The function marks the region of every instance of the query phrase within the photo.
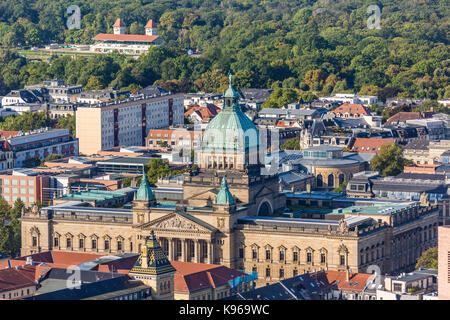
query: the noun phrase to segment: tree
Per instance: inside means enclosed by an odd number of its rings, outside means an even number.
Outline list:
[[[151,158],[148,164],[147,176],[151,186],[155,186],[156,182],[157,182],[158,178],[170,175],[170,169],[168,165],[167,161],[164,160],[159,158]]]
[[[287,140],[284,144],[280,146],[280,150],[300,150],[300,139],[298,138],[294,138]]]
[[[392,144],[388,145],[383,145],[380,150],[380,151],[370,162],[370,166],[372,170],[380,172],[381,176],[391,176],[396,175],[402,172],[405,165],[411,164],[411,161],[404,158],[402,154],[403,150],[401,146],[397,144]]]
[[[73,137],[75,137],[76,133],[76,117],[73,115],[66,115],[66,116],[58,118],[57,122],[57,126],[60,128],[68,129]]]
[[[346,188],[348,182],[346,181],[343,182],[343,183],[338,186],[340,187],[337,187],[334,191],[334,192],[341,193],[345,192]]]
[[[28,159],[27,159],[22,162],[23,166],[23,167],[27,168],[31,168],[39,166],[41,163],[40,159],[36,157],[32,157]]]
[[[60,154],[51,154],[40,161],[40,165],[43,166],[45,165],[45,162],[50,161],[51,161],[64,158],[64,156]]]
[[[429,249],[422,253],[421,257],[418,259],[416,265],[416,269],[419,269],[420,267],[430,269],[438,269],[438,247],[434,247]]]

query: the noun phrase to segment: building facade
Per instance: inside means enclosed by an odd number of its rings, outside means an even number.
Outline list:
[[[49,250],[79,251],[105,254],[123,252],[141,252],[149,231],[153,230],[164,254],[171,260],[224,265],[233,269],[246,270],[258,273],[257,285],[271,283],[306,272],[324,269],[355,272],[365,272],[368,266],[377,264],[383,272],[396,272],[410,268],[415,264],[415,259],[423,251],[436,243],[437,207],[432,205],[422,206],[418,203],[410,203],[398,209],[380,213],[378,209],[365,212],[342,214],[339,219],[325,219],[279,218],[286,207],[286,196],[279,193],[278,175],[260,175],[262,166],[258,158],[259,140],[246,139],[251,134],[257,137],[257,129],[238,107],[238,93],[230,86],[224,95],[224,108],[210,123],[205,131],[199,152],[198,172],[185,172],[183,188],[183,200],[179,206],[158,203],[144,174],[131,209],[93,208],[82,202],[75,203],[69,202],[40,209],[34,207],[22,215],[22,255]]]
[[[104,150],[119,146],[123,147],[130,146],[141,146],[145,145],[145,140],[150,129],[157,129],[184,123],[184,118],[183,95],[165,95],[158,97],[151,97],[141,96],[113,102],[83,107],[78,107],[76,114],[76,135],[80,142],[80,152],[87,154],[94,154],[101,150]]]

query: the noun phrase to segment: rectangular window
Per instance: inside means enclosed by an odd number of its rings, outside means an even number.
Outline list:
[[[104,244],[105,250],[109,250],[110,246],[109,240],[105,240]]]
[[[284,278],[284,270],[282,267],[279,271],[279,278]]]
[[[66,241],[66,246],[67,248],[71,248],[72,243],[71,242],[71,238],[67,238]]]
[[[27,193],[27,189],[25,188],[20,188],[20,193],[22,194],[26,194]]]
[[[252,249],[252,259],[257,259],[257,250],[256,249]]]
[[[324,263],[326,263],[326,256],[323,252],[321,255],[321,261],[322,265]]]
[[[80,249],[84,248],[84,240],[85,239],[81,238],[79,240],[79,247]]]
[[[33,236],[32,239],[32,245],[33,247],[37,246],[37,237]]]
[[[311,252],[308,252],[307,255],[307,263],[311,263],[312,261],[312,256]]]
[[[97,247],[97,240],[96,239],[92,239],[91,244],[92,249],[96,249]]]
[[[35,202],[35,198],[31,196],[29,196],[28,199],[29,199],[29,203],[34,203]]]
[[[270,268],[268,268],[270,267],[266,268],[266,277],[270,277]]]
[[[117,247],[118,251],[121,251],[122,249],[122,241],[118,241],[117,243]]]
[[[293,253],[293,260],[294,262],[298,261],[298,252],[296,251],[294,252]]]
[[[294,277],[298,275],[298,270],[296,269],[293,270],[293,275]]]
[[[284,251],[280,251],[279,253],[280,261],[284,261]]]
[[[27,181],[25,180],[20,180],[20,186],[26,186],[27,185]]]
[[[399,292],[403,291],[402,290],[402,284],[396,283],[394,283],[394,291]]]
[[[340,265],[345,265],[345,256],[344,255],[340,255]]]
[[[56,237],[54,239],[54,247],[58,247],[59,245],[59,239],[60,238]]]
[[[271,254],[269,253],[271,253],[270,250],[266,250],[266,260],[270,260],[270,258]]]

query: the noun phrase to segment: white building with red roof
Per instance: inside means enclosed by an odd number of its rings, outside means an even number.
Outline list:
[[[98,34],[92,39],[96,42],[91,47],[91,51],[98,53],[106,53],[114,51],[118,51],[119,53],[137,56],[147,53],[149,48],[154,45],[163,45],[163,39],[157,35],[157,30],[156,23],[150,19],[145,26],[145,35],[126,34],[126,25],[119,17],[113,25],[114,34],[102,33]]]

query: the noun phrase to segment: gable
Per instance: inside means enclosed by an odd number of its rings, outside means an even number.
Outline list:
[[[169,214],[143,225],[142,225],[141,229],[150,229],[164,231],[172,231],[205,232],[210,233],[216,231],[217,229],[207,223],[188,214],[179,212],[174,212]]]

